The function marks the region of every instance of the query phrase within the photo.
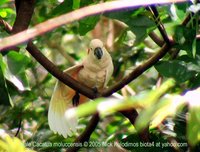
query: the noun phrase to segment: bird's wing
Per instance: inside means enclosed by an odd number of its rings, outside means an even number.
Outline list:
[[[109,65],[106,70],[106,73],[105,80],[103,88],[105,89],[106,88],[109,81],[113,73],[114,67],[113,66],[112,59]]]
[[[78,121],[77,119],[69,120],[71,121],[66,120],[65,116],[65,112],[68,108],[72,107],[72,98],[74,97],[75,93],[75,91],[61,82],[59,81],[58,80],[54,89],[52,97],[50,103],[48,114],[48,122],[51,130],[58,134],[62,135],[66,138],[67,136],[71,136],[76,130],[76,128]],[[81,64],[68,68],[67,70],[63,71],[68,74],[77,80],[77,77],[79,72],[83,67],[83,65]],[[80,96],[80,100],[84,100],[85,99],[84,96]]]

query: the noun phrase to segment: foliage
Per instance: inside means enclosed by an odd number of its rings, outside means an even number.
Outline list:
[[[110,51],[113,61],[115,67],[113,77],[108,86],[110,86],[120,81],[132,71],[136,67],[146,62],[156,52],[161,48],[149,36],[153,31],[161,41],[162,37],[157,27],[163,23],[165,29],[167,34],[173,41],[173,48],[159,62],[155,64],[117,93],[121,95],[124,99],[101,98],[91,102],[82,105],[76,109],[77,113],[80,118],[78,132],[71,137],[66,139],[50,131],[47,120],[48,107],[55,83],[56,79],[41,66],[25,49],[25,44],[19,45],[19,52],[12,50],[0,53],[0,135],[2,139],[0,141],[0,151],[30,151],[24,147],[37,151],[64,151],[65,148],[69,148],[75,139],[83,132],[89,121],[91,114],[100,111],[101,121],[91,136],[89,145],[84,145],[83,150],[88,149],[92,151],[111,149],[110,145],[119,146],[132,151],[158,151],[162,150],[167,151],[200,151],[200,119],[199,98],[200,74],[200,68],[199,9],[199,5],[191,2],[185,2],[185,3],[156,6],[159,14],[156,19],[149,10],[142,7],[135,9],[126,9],[114,12],[108,12],[97,15],[90,16],[70,24],[59,27],[53,31],[35,38],[34,42],[44,55],[63,70],[80,61],[86,56],[88,43],[93,38],[100,38],[105,42],[106,48]],[[83,7],[96,4],[103,1],[93,0],[84,1],[78,0],[59,2],[59,0],[49,0],[47,1],[37,0],[34,14],[32,18],[30,26],[32,27],[42,22]],[[0,18],[13,25],[16,15],[13,1],[5,0],[0,0]],[[132,108],[137,108],[139,114],[134,127],[126,118],[117,111]],[[137,132],[149,126],[149,135],[150,141],[146,143],[140,139]],[[9,35],[0,23],[0,39]],[[190,19],[187,24],[182,24],[188,15]],[[10,136],[3,137],[6,133]],[[161,79],[162,84],[158,85]]]

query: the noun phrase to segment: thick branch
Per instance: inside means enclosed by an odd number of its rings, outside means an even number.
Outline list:
[[[30,23],[34,9],[35,0],[28,0],[30,1],[24,0],[15,0],[16,11],[16,15],[17,13],[16,19],[14,23],[14,26],[12,27],[8,24],[2,20],[0,20],[1,24],[3,24],[5,28],[6,31],[11,34],[15,34],[22,31],[27,29]],[[17,51],[19,51],[19,48],[18,48],[14,46],[15,47],[9,47],[9,49]],[[4,51],[3,49],[2,51]]]
[[[152,33],[149,33],[150,38],[159,46],[162,47],[163,46],[165,42],[159,37],[157,36],[155,32],[150,32]]]
[[[56,28],[65,24],[68,24],[74,21],[79,20],[85,17],[92,15],[98,14],[109,11],[115,11],[120,9],[129,8],[134,8],[138,7],[142,5],[148,5],[157,3],[158,4],[168,3],[177,2],[183,2],[188,0],[150,0],[148,1],[144,0],[136,1],[124,0],[122,1],[117,1],[107,2],[99,4],[88,6],[74,11],[57,17],[48,20],[44,22],[39,24],[32,28],[28,30],[24,31],[12,36],[10,36],[1,40],[0,41],[0,50],[5,49],[9,47],[17,45],[27,41],[39,35],[41,35]]]
[[[15,22],[13,26],[12,32],[10,33],[15,34],[22,31],[27,29],[30,23],[34,9],[35,0],[16,0],[15,2],[16,6],[16,10],[17,14]]]

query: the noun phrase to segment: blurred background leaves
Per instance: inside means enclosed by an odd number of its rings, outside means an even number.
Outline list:
[[[195,14],[191,2],[185,3],[157,6],[160,18],[164,25],[169,36],[174,38],[175,48],[180,50],[177,58],[172,61],[170,52],[159,62],[121,90],[117,92],[126,99],[121,101],[131,103],[135,97],[141,104],[153,96],[147,96],[153,91],[160,88],[159,82],[160,78],[163,82],[173,77],[177,84],[168,91],[164,92],[163,99],[157,99],[145,107],[141,108],[137,108],[139,114],[137,127],[144,126],[150,122],[151,126],[149,129],[151,141],[165,143],[172,143],[171,138],[178,143],[187,143],[186,147],[178,147],[178,151],[185,151],[189,150],[197,151],[200,149],[199,138],[200,115],[198,106],[191,107],[186,105],[176,109],[172,99],[168,100],[168,96],[182,95],[189,90],[198,88],[200,84],[199,53],[199,39],[195,39],[199,32],[199,16]],[[40,143],[72,143],[76,138],[85,128],[89,120],[90,116],[80,118],[80,125],[77,133],[73,136],[66,139],[50,131],[47,121],[47,113],[49,102],[55,83],[56,79],[49,74],[45,69],[26,52],[24,45],[19,45],[20,52],[10,50],[9,53],[0,55],[0,135],[2,138],[0,142],[0,148],[4,147],[8,145],[16,150],[24,151],[25,147],[39,151],[64,151],[65,147],[59,144],[54,146],[37,145],[30,144],[35,142]],[[153,31],[160,37],[161,37],[151,13],[144,8],[139,8],[132,10],[128,9],[115,12],[104,13],[100,15],[91,16],[58,28],[51,32],[35,38],[34,42],[43,54],[63,70],[82,60],[87,53],[87,47],[90,40],[94,38],[100,38],[104,43],[112,56],[115,68],[112,80],[110,81],[109,86],[119,81],[125,76],[129,74],[135,67],[143,63],[154,53],[160,49],[148,35]],[[95,143],[106,141],[108,143],[138,143],[143,142],[138,137],[136,128],[123,116],[119,113],[110,112],[108,116],[101,118],[101,121],[89,139]],[[88,5],[92,5],[103,1],[95,0],[82,1],[80,0],[47,0],[49,1],[36,0],[35,10],[30,27],[49,19]],[[14,5],[14,1],[6,0],[0,0],[0,18],[13,25],[16,16]],[[138,146],[137,148],[124,146],[124,148],[133,151],[158,151],[161,149],[153,147],[147,148]],[[188,14],[192,16],[189,23],[186,26],[180,25]],[[8,36],[1,24],[0,26],[0,38]],[[109,149],[106,147],[102,148],[95,145],[88,150],[93,151]],[[165,151],[173,151],[174,147],[165,147]],[[89,111],[95,110],[90,107]],[[8,133],[8,137],[4,138]]]

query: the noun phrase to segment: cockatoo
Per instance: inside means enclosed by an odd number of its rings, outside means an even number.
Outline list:
[[[79,64],[69,68],[64,71],[66,73],[73,77],[75,79],[82,84],[83,84],[91,88],[96,88],[98,92],[101,92],[106,86],[112,75],[113,71],[113,64],[112,59],[110,55],[105,48],[102,42],[98,39],[94,39],[90,42],[87,57],[83,60],[82,64]],[[61,135],[66,138],[67,136],[71,136],[77,129],[78,121],[76,118],[68,120],[66,116],[65,115],[65,111],[75,105],[74,101],[78,97],[78,100],[80,104],[88,100],[84,95],[78,95],[76,91],[67,86],[60,81],[57,81],[56,85],[54,89],[50,103],[48,114],[48,122],[51,130]]]

